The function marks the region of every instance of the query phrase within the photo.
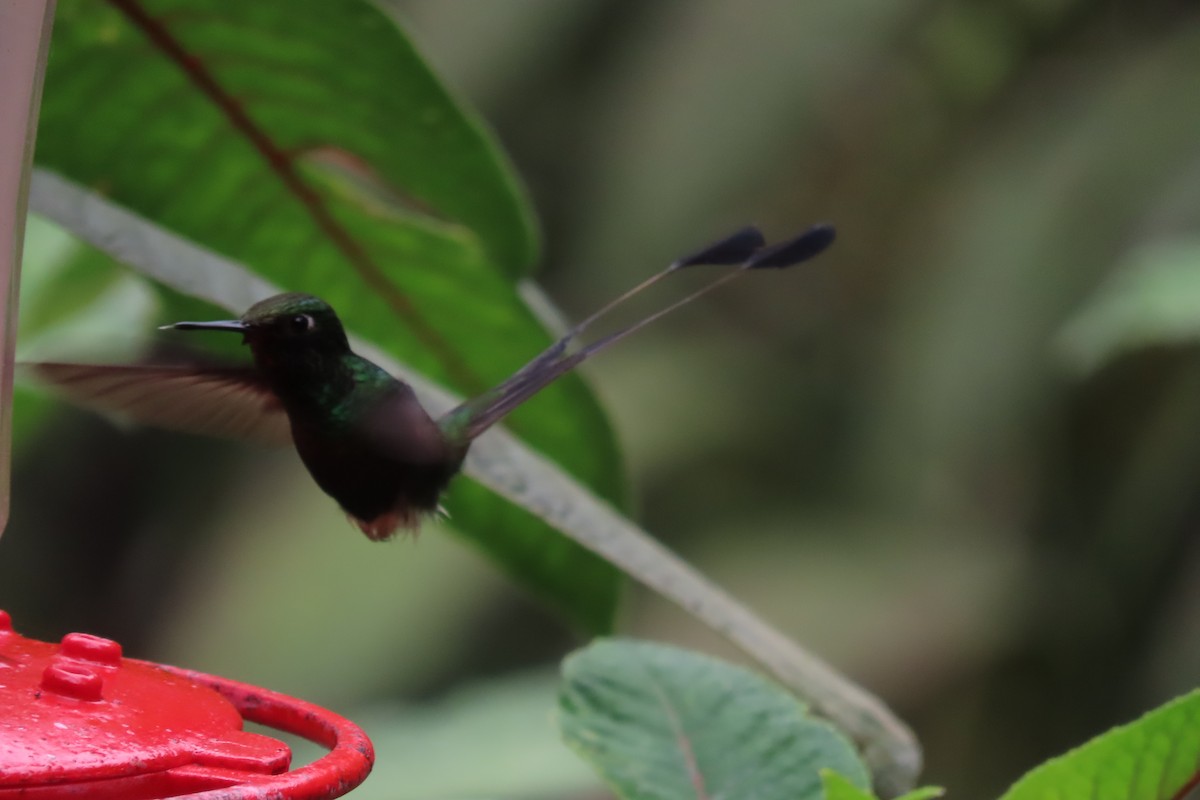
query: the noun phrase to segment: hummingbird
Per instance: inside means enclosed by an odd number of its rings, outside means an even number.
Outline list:
[[[750,225],[674,262],[592,314],[503,382],[435,419],[421,405],[411,387],[352,350],[343,324],[331,306],[313,295],[291,292],[272,296],[253,305],[238,319],[206,322],[176,322],[163,329],[240,334],[251,353],[251,365],[188,363],[114,365],[44,362],[31,365],[36,375],[81,405],[129,416],[142,423],[204,434],[293,445],[317,485],[336,502],[370,540],[385,540],[402,530],[416,530],[423,518],[439,510],[439,499],[462,465],[471,444],[477,437],[558,377],[657,319],[749,271],[788,267],[811,259],[834,242],[834,227],[820,223],[790,239],[768,247],[760,230]],[[697,291],[624,328],[577,349],[570,348],[591,324],[625,301],[674,272],[698,265],[736,267]]]

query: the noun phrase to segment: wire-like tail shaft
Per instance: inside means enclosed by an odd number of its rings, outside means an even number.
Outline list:
[[[622,294],[579,323],[548,348],[499,385],[451,410],[439,420],[439,426],[453,442],[467,444],[546,386],[584,361],[662,317],[752,270],[790,267],[815,257],[832,243],[835,236],[834,228],[827,225],[815,225],[793,238],[770,247],[764,247],[765,241],[756,227],[744,228],[690,255],[675,261],[663,270]],[[608,335],[572,353],[567,352],[569,346],[591,325],[617,307],[676,271],[698,265],[736,266],[735,269],[696,291],[637,322]]]

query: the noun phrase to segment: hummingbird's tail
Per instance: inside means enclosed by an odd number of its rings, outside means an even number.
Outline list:
[[[453,409],[437,421],[446,438],[454,443],[467,444],[553,381],[579,364],[665,315],[752,270],[789,267],[811,259],[825,250],[835,239],[835,230],[830,224],[813,225],[798,236],[770,247],[764,247],[765,241],[760,231],[752,226],[744,228],[692,254],[673,262],[666,268],[621,295],[578,324],[548,348],[499,385]],[[676,271],[696,265],[737,266],[734,270],[696,291],[635,323],[602,338],[572,353],[567,352],[567,347],[594,322],[622,303]]]

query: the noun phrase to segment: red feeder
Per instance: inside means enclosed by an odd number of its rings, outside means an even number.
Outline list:
[[[14,632],[9,615],[0,610],[0,800],[80,800],[146,800],[186,796],[194,800],[317,799],[340,797],[364,781],[374,762],[373,747],[362,730],[349,721],[316,706],[271,691],[191,671],[124,658],[119,643],[87,634],[70,633],[57,646],[24,638]],[[242,730],[244,719],[297,735],[330,749],[327,756],[289,773],[291,752],[286,744],[268,736]]]

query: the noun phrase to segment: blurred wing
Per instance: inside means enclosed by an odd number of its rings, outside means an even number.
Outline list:
[[[273,445],[286,445],[292,442],[288,419],[277,397],[251,368],[184,365],[106,365],[44,362],[23,364],[19,367],[36,382],[49,387],[73,403],[108,415],[146,425],[218,437],[253,441]]]

